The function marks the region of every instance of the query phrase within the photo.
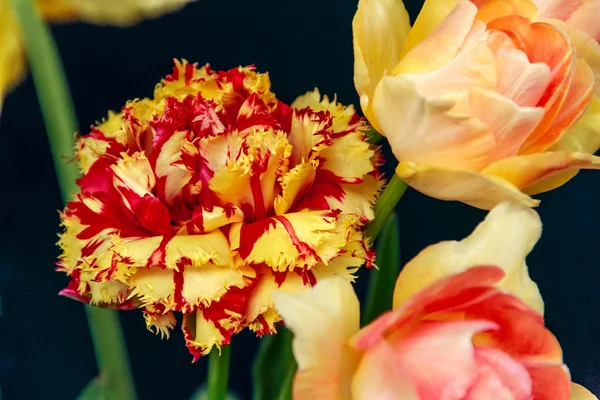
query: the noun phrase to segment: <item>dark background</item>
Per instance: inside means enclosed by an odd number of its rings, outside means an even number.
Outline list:
[[[117,110],[130,98],[150,96],[155,84],[172,69],[172,57],[211,64],[214,69],[226,69],[254,63],[260,71],[269,71],[277,97],[287,102],[316,86],[325,94],[337,94],[340,101],[359,105],[353,85],[351,22],[357,1],[349,0],[236,0],[202,0],[177,13],[127,29],[100,27],[76,23],[52,27],[67,72],[82,133],[110,109]],[[0,187],[1,220],[0,286],[3,312],[0,318],[0,381],[5,399],[74,399],[87,382],[98,373],[82,304],[57,296],[57,292],[67,284],[67,277],[54,271],[60,199],[49,150],[31,79],[27,80],[6,98],[0,122]],[[560,340],[573,379],[600,395],[600,295],[597,288],[600,278],[598,254],[600,247],[600,187],[597,173],[584,171],[562,188],[538,197],[543,200],[538,210],[544,223],[543,237],[529,257],[530,272],[545,298],[547,325]],[[140,400],[155,399],[186,399],[205,378],[206,359],[193,364],[177,328],[169,341],[147,332],[140,312],[121,313]],[[438,201],[409,190],[399,205],[403,261],[409,260],[425,246],[443,240],[464,238],[485,217],[484,212],[459,203]],[[249,366],[259,340],[245,333],[234,337],[231,388],[247,400],[251,389]],[[408,5],[413,20],[421,5],[420,0]],[[386,168],[390,172],[394,166],[391,160]]]

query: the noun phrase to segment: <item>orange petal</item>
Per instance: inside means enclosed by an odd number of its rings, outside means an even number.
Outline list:
[[[543,191],[552,189],[557,186],[550,187],[546,186],[545,180],[560,172],[584,169],[600,169],[600,157],[582,153],[558,152],[547,152],[541,153],[511,157],[498,161],[485,168],[482,172],[488,176],[500,178],[521,189],[530,194],[535,194]],[[559,186],[566,182],[560,182]],[[559,182],[551,181],[555,184]]]
[[[535,20],[537,16],[537,8],[533,1],[527,0],[471,0],[478,8],[477,18],[487,24],[495,19],[510,15],[517,15],[522,16],[531,20]]]
[[[544,366],[537,366],[528,368],[533,384],[533,398],[538,399],[569,399],[571,385],[569,372],[565,365],[559,364],[560,365]]]
[[[550,67],[552,77],[547,90],[537,105],[546,109],[544,118],[522,147],[520,152],[527,154],[542,151],[551,146],[559,137],[562,131],[548,132],[549,128],[561,109],[571,80],[575,61],[572,45],[564,33],[551,24],[542,22],[534,22],[519,16],[509,16],[494,20],[488,25],[489,29],[504,31],[512,35],[532,63],[542,62]]]
[[[396,174],[407,182],[413,188],[429,196],[444,200],[456,200],[483,209],[491,209],[496,205],[504,201],[510,201],[523,204],[530,207],[536,206],[539,202],[526,195],[508,181],[494,176],[466,170],[456,170],[409,162],[401,162],[396,169]]]

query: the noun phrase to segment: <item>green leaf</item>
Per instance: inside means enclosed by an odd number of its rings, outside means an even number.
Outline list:
[[[279,326],[277,334],[267,336],[262,338],[258,354],[253,364],[254,400],[271,400],[280,398],[283,389],[285,394],[286,383],[291,371],[295,370],[296,364],[292,352],[292,333],[287,329]]]
[[[397,214],[394,211],[386,220],[376,246],[376,262],[379,269],[374,269],[370,271],[370,278],[366,301],[364,307],[362,314],[362,324],[366,325],[382,313],[391,309],[393,300],[393,293],[396,281],[400,268],[400,251],[399,226]]]
[[[110,400],[110,398],[106,392],[104,382],[100,377],[96,377],[89,382],[77,398],[77,400]]]

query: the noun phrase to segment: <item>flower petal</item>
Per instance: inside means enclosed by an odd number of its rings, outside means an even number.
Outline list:
[[[495,140],[482,122],[467,115],[457,115],[451,110],[459,103],[468,103],[468,94],[464,93],[448,96],[443,99],[425,97],[418,92],[415,82],[403,74],[392,77],[385,77],[377,88],[373,103],[374,112],[384,134],[387,138],[394,154],[399,161],[410,161],[457,168],[479,169],[486,165],[489,152],[495,145]],[[432,135],[431,132],[444,132],[440,135]]]
[[[354,52],[354,80],[357,91],[360,97],[360,103],[363,111],[368,120],[377,128],[377,124],[371,111],[371,102],[377,85],[383,76],[390,73],[398,63],[410,26],[410,20],[402,1],[390,0],[360,0],[357,11],[352,21]]]
[[[10,2],[3,0],[0,4],[0,49],[3,49],[0,53],[0,111],[1,113],[3,98],[6,93],[19,83],[25,77],[26,65],[21,42],[19,28],[16,22],[15,17],[10,7]]]
[[[496,205],[504,201],[510,201],[523,204],[530,207],[536,206],[539,202],[522,193],[518,188],[501,178],[472,171],[447,169],[423,164],[417,164],[410,162],[401,162],[396,169],[396,174],[415,189],[429,196],[444,200],[457,200],[481,209],[491,209]]]
[[[299,370],[294,381],[294,397],[301,399],[350,399],[350,380],[356,366],[356,354],[346,345],[346,341],[359,329],[359,302],[350,283],[342,278],[329,278],[320,282],[312,289],[296,294],[272,293],[278,311],[282,316],[285,323],[294,333],[293,349]]]
[[[459,50],[463,47],[465,40],[474,28],[478,31],[485,30],[485,25],[475,20],[477,12],[477,7],[469,1],[426,0],[413,28],[409,33],[402,57],[392,74],[431,72],[446,65],[455,58]]]
[[[136,0],[106,0],[99,2],[96,0],[66,0],[54,1],[42,0],[41,3],[46,3],[46,7],[42,10],[51,10],[49,16],[60,20],[69,20],[76,15],[80,20],[101,24],[123,26],[127,26],[135,23],[142,19],[153,18],[180,8],[192,0],[162,0],[158,1]]]
[[[549,190],[559,186],[563,184],[575,174],[562,174],[561,178],[566,177],[566,180],[554,180],[547,182],[546,180],[561,172],[568,172],[572,171],[576,172],[580,169],[600,169],[600,157],[584,153],[558,152],[550,152],[540,153],[511,157],[495,162],[482,171],[487,176],[493,176],[505,180],[516,187],[522,189],[525,193],[534,194]]]
[[[419,14],[412,28],[408,34],[402,56],[404,56],[417,45],[423,41],[443,23],[459,2],[455,0],[426,0],[423,5]]]
[[[576,383],[571,382],[571,391],[569,399],[572,400],[598,400],[597,397],[584,387]]]
[[[592,38],[582,31],[572,26],[572,25],[556,19],[550,19],[549,22],[563,30],[569,37],[571,42],[575,49],[577,55],[577,59],[585,61],[589,66],[593,72],[595,79],[595,94],[600,96],[600,43],[596,40]],[[594,1],[600,5],[600,1]]]
[[[495,328],[495,324],[485,321],[460,321],[456,322],[436,322],[422,323],[408,335],[399,330],[392,334],[386,339],[377,342],[367,350],[353,379],[352,386],[353,398],[359,400],[382,399],[426,399],[461,398],[476,377],[478,367],[475,359],[472,338],[477,333]]]
[[[394,308],[398,308],[412,296],[428,285],[446,277],[464,271],[472,266],[483,265],[492,265],[500,267],[507,274],[497,285],[520,298],[538,312],[543,313],[543,302],[536,284],[529,277],[525,259],[541,235],[541,223],[539,217],[533,210],[521,205],[509,203],[502,203],[493,209],[482,223],[475,229],[471,235],[461,241],[448,241],[437,243],[426,248],[404,266],[397,280],[394,295]],[[494,242],[494,247],[488,244]]]

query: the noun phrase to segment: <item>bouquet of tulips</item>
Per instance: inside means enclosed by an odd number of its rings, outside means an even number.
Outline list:
[[[26,53],[37,88],[64,200],[58,269],[71,279],[60,294],[86,304],[97,353],[115,362],[100,365],[101,375],[82,392],[82,399],[134,400],[136,395],[115,310],[139,310],[149,330],[167,339],[178,325],[192,359],[210,358],[206,383],[198,398],[227,399],[230,344],[246,328],[262,339],[253,369],[255,399],[383,399],[456,400],[597,399],[591,392],[572,381],[558,341],[544,325],[544,304],[535,282],[530,279],[525,259],[540,237],[542,226],[533,196],[563,186],[581,169],[600,169],[600,157],[593,155],[600,147],[600,0],[426,0],[413,26],[401,0],[360,0],[352,24],[354,53],[354,85],[360,97],[360,111],[314,89],[286,105],[271,91],[269,75],[248,65],[223,71],[177,58],[172,71],[158,82],[151,98],[134,98],[73,141],[74,115],[58,57],[42,20],[71,19],[122,25],[183,7],[186,1],[121,0],[116,8],[97,0],[0,0],[0,95],[14,86],[24,72]],[[408,186],[436,199],[459,201],[490,212],[467,238],[430,245],[401,267],[396,206]],[[352,286],[360,268],[367,268],[368,291],[361,306]],[[393,177],[385,177],[380,167],[398,162]],[[397,160],[382,157],[386,145]]]

